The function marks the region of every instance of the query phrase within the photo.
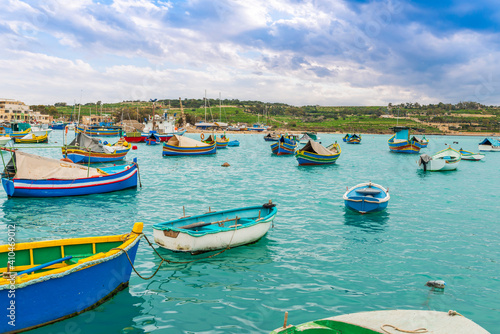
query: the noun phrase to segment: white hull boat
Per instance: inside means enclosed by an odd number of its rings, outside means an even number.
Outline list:
[[[448,171],[457,169],[458,166],[462,158],[460,152],[450,147],[438,152],[431,157],[426,154],[422,154],[417,162],[418,168],[427,171]]]

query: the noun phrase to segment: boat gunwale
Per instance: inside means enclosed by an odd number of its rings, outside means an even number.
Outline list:
[[[375,199],[379,200],[378,203],[384,203],[390,200],[390,195],[387,189],[384,187],[378,184],[371,182],[365,182],[352,187],[345,192],[343,196],[344,201],[345,200],[349,200],[348,194],[354,191],[359,188],[366,186],[374,186],[380,188],[384,192],[386,196],[385,197],[380,199],[375,197],[371,197],[363,196],[360,197],[365,197],[371,199]]]

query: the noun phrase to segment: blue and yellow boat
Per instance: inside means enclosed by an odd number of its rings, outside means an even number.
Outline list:
[[[347,135],[343,137],[343,141],[347,143],[348,144],[360,144],[361,140],[361,135],[353,134],[345,134]]]
[[[130,233],[117,235],[18,243],[13,242],[0,246],[0,263],[7,266],[0,269],[3,274],[0,280],[0,307],[3,313],[0,328],[1,333],[21,332],[43,326],[75,316],[98,306],[128,286],[133,264],[142,234],[143,223],[136,223]]]
[[[225,134],[221,135],[220,134],[220,138],[216,138],[216,145],[217,149],[223,149],[228,147],[229,139],[230,138],[227,138]]]
[[[118,126],[114,126],[110,125],[111,126],[92,125],[88,126],[84,125],[79,125],[75,127],[75,132],[78,133],[85,133],[90,136],[103,136],[101,137],[108,136],[119,136],[122,130],[122,128]]]
[[[279,142],[274,143],[270,146],[273,154],[280,155],[293,155],[298,145],[297,141],[295,137],[285,136],[281,135]]]
[[[212,141],[208,143],[201,142],[184,136],[174,135],[168,141],[163,143],[163,156],[188,156],[207,155],[216,153],[216,142]]]
[[[323,146],[319,143],[311,139],[305,146],[296,152],[296,158],[298,162],[299,166],[308,165],[321,165],[334,164],[339,157],[341,153],[341,148],[336,142],[326,147]]]
[[[421,147],[417,140],[413,139],[414,138],[410,139],[409,128],[407,127],[398,126],[393,128],[396,133],[388,140],[388,144],[391,152],[402,153],[408,153],[410,154],[419,153]]]

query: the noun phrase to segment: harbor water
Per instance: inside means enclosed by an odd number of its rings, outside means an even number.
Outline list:
[[[152,241],[152,225],[183,216],[183,205],[188,216],[209,211],[264,204],[270,199],[277,204],[278,212],[274,226],[264,238],[253,244],[230,249],[217,256],[181,254],[159,249],[163,257],[177,262],[199,260],[185,264],[164,264],[154,278],[145,281],[132,272],[129,287],[96,309],[57,323],[34,330],[33,334],[50,333],[266,333],[282,325],[285,311],[289,312],[288,323],[297,324],[326,317],[355,312],[396,309],[437,310],[442,311],[455,310],[492,333],[500,333],[500,308],[498,292],[500,288],[500,153],[485,153],[486,158],[478,162],[462,161],[455,172],[424,172],[417,169],[417,155],[390,153],[387,142],[391,135],[363,135],[361,145],[348,145],[342,142],[343,135],[321,133],[319,141],[326,145],[338,140],[343,150],[335,165],[300,168],[293,156],[272,156],[269,142],[263,141],[263,134],[230,134],[230,140],[239,139],[240,146],[219,150],[216,155],[195,157],[162,157],[162,147],[137,144],[138,149],[129,152],[127,160],[138,158],[142,188],[98,195],[61,198],[8,198],[3,190],[0,194],[1,242],[6,243],[7,224],[16,224],[16,242],[128,233],[135,222],[143,222],[145,235]],[[391,198],[386,211],[364,215],[346,210],[342,197],[347,187],[368,181],[388,187]],[[480,137],[427,136],[430,146],[420,151],[430,155],[449,146],[477,152]],[[143,239],[135,263],[137,271],[145,277],[152,275],[161,260]],[[24,151],[60,159],[63,132],[54,130],[48,144],[31,145]],[[445,280],[445,290],[434,290],[424,285],[428,280]],[[185,135],[199,140],[198,133]],[[220,167],[226,161],[231,167]]]

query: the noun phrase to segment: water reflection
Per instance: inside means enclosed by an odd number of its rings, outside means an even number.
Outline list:
[[[353,211],[347,208],[344,208],[344,221],[345,225],[358,227],[366,232],[371,233],[383,232],[386,224],[389,220],[390,214],[387,210],[382,211],[373,213],[363,214]]]

